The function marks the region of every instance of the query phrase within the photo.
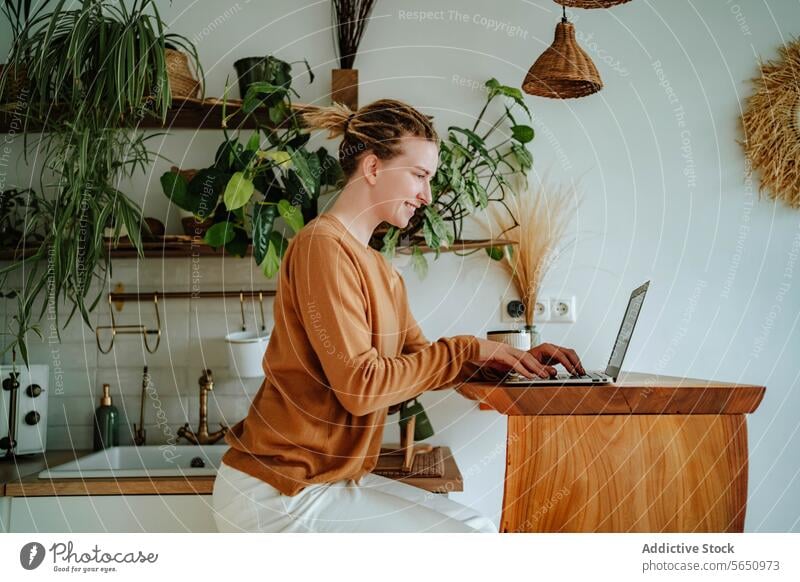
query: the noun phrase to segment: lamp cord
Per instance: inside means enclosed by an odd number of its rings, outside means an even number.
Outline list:
[[[562,23],[566,23],[568,22],[566,14],[566,6],[564,5],[562,5],[563,14],[562,17]]]

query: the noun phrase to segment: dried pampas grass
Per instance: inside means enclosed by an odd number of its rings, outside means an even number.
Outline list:
[[[748,175],[754,170],[760,173],[760,193],[766,190],[770,199],[782,200],[794,208],[800,207],[800,132],[798,118],[800,111],[800,40],[795,40],[779,48],[779,60],[761,63],[761,76],[752,80],[756,91],[748,98],[745,111],[741,117],[745,140],[741,143],[749,160]]]
[[[486,219],[481,226],[488,230],[492,238],[502,236],[519,241],[516,246],[505,246],[501,263],[509,274],[525,306],[525,324],[532,327],[534,316],[533,306],[539,292],[542,280],[557,256],[556,247],[562,240],[578,203],[575,187],[554,186],[542,181],[536,188],[524,188],[517,194],[506,199],[506,207],[490,206],[485,213]]]

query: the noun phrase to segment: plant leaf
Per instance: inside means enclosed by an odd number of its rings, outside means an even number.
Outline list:
[[[395,255],[396,248],[399,238],[401,230],[398,227],[391,226],[383,238],[383,245],[381,251],[382,254],[389,259],[392,259]]]
[[[182,175],[172,172],[166,172],[161,176],[160,180],[164,193],[170,200],[174,204],[180,208],[187,211],[194,211],[188,192],[188,183]]]
[[[283,199],[278,202],[278,210],[288,226],[296,233],[304,226],[304,222],[302,213],[298,207],[291,205],[288,200]]]
[[[284,238],[280,233],[273,231],[270,236],[270,239],[266,256],[262,265],[262,270],[267,278],[273,278],[278,272],[280,267],[280,263],[288,244]]]
[[[426,277],[428,270],[428,264],[426,259],[424,255],[421,251],[418,246],[415,245],[412,250],[412,261],[413,267],[418,276],[422,279]]]
[[[444,240],[444,246],[448,246],[452,242],[450,239],[450,230],[438,212],[429,206],[426,206],[424,210],[425,222],[430,225],[430,233],[431,231],[430,241],[427,233],[426,236],[426,243],[432,248],[438,248]]]
[[[533,160],[532,155],[528,149],[524,145],[518,144],[513,144],[511,148],[514,156],[523,171],[528,170],[532,168]]]
[[[248,141],[245,147],[245,151],[256,152],[259,150],[260,144],[260,136],[258,131],[255,131]]]
[[[532,127],[525,125],[515,125],[511,127],[512,133],[512,137],[519,142],[523,144],[527,143],[533,140],[535,135],[534,130]]]
[[[212,215],[216,208],[230,178],[230,174],[223,172],[212,167],[199,170],[188,184],[188,193],[192,207],[188,209],[199,218],[204,219]]]
[[[232,240],[235,236],[234,225],[226,221],[215,224],[205,232],[204,240],[207,244],[215,248],[223,246]]]
[[[496,261],[502,260],[504,254],[503,252],[503,248],[498,246],[493,246],[485,248],[487,255],[492,259]]]
[[[518,105],[524,109],[530,118],[531,113],[524,101],[523,95],[520,89],[503,85],[500,84],[496,79],[492,78],[487,81],[485,85],[489,91],[489,101],[500,95],[510,98]]]
[[[268,249],[270,237],[273,229],[274,220],[277,214],[277,205],[273,204],[265,204],[259,203],[254,205],[252,218],[253,222],[252,231],[254,260],[259,266],[263,262],[266,256]]]
[[[245,205],[250,199],[254,191],[253,181],[246,177],[243,172],[236,172],[231,176],[224,193],[224,201],[225,205],[228,210],[235,210]]]

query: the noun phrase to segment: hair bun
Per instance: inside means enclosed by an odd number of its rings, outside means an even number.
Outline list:
[[[349,125],[351,121],[355,116],[356,114],[355,112],[351,112],[347,117],[344,123],[343,128],[343,133],[346,133],[348,129]]]

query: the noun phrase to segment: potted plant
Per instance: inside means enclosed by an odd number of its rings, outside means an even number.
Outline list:
[[[25,140],[30,138],[29,122],[34,122],[42,131],[36,154],[52,176],[43,176],[43,191],[38,194],[34,218],[42,227],[42,241],[32,256],[0,269],[0,281],[4,286],[10,273],[18,270],[25,278],[20,325],[13,341],[25,358],[25,331],[37,315],[31,307],[38,299],[42,300],[38,318],[43,316],[48,302],[43,300],[46,295],[55,306],[54,325],[59,330],[59,302],[72,306],[66,323],[78,312],[90,328],[89,312],[101,298],[109,267],[104,228],[111,226],[114,245],[125,230],[132,244],[141,251],[141,233],[149,234],[138,205],[116,187],[122,179],[147,168],[155,156],[146,142],[155,135],[145,136],[135,128],[142,117],[148,115],[164,120],[172,99],[165,60],[165,42],[182,47],[196,59],[196,50],[186,38],[167,33],[153,0],[140,0],[131,7],[109,0],[81,0],[71,9],[61,0],[51,12],[35,16],[11,51],[10,63],[15,66],[29,60],[30,95],[24,127]]]
[[[228,253],[243,256],[252,242],[254,259],[268,278],[277,273],[287,243],[283,233],[275,228],[279,216],[294,233],[316,216],[318,198],[341,179],[341,169],[336,159],[330,156],[323,147],[313,152],[305,148],[310,136],[292,110],[291,65],[275,58],[276,68],[280,75],[272,79],[277,83],[257,82],[249,87],[242,104],[242,110],[246,116],[265,109],[270,123],[262,125],[243,145],[238,136],[224,129],[225,139],[218,149],[212,166],[200,171],[189,180],[177,170],[162,175],[162,186],[166,195],[180,208],[202,218],[211,217],[212,225],[204,234],[205,242],[215,248],[223,247]],[[227,116],[227,106],[224,105],[224,126],[231,116]],[[201,215],[197,212],[201,205],[207,210]]]
[[[358,70],[353,68],[358,49],[376,0],[332,0],[332,10],[335,41],[340,68],[332,70],[332,101],[344,104],[354,111],[358,109]]]
[[[34,4],[34,0],[4,0],[0,10],[10,25],[12,37],[11,42],[13,51],[18,44],[25,44],[24,37],[28,30],[29,25],[44,9],[50,0],[40,0]],[[30,55],[23,55],[23,59],[17,59],[16,63],[12,64],[0,65],[0,104],[18,102],[28,86],[27,65]]]
[[[411,247],[415,270],[421,277],[427,272],[427,261],[419,248],[422,243],[433,249],[437,259],[441,249],[462,238],[463,219],[494,204],[505,207],[507,212],[506,196],[515,192],[510,180],[515,177],[523,178],[532,166],[532,156],[526,145],[534,139],[534,131],[531,126],[518,122],[514,114],[514,108],[522,109],[529,120],[531,116],[520,90],[500,84],[494,77],[485,83],[487,94],[486,100],[472,128],[450,126],[440,146],[438,171],[431,183],[432,202],[418,210],[403,230],[387,224],[379,227],[369,244],[391,258],[398,243]],[[503,110],[484,132],[479,132],[491,105],[500,99],[505,99]],[[498,253],[487,250],[494,259]],[[491,141],[498,132],[501,138]]]
[[[256,83],[269,83],[276,86],[287,86],[291,84],[291,65],[296,63],[288,63],[270,55],[263,57],[245,57],[234,62],[234,67],[237,73],[240,96],[244,98],[250,86]],[[314,75],[307,61],[295,61],[305,63],[310,80],[313,84]]]
[[[7,250],[19,250],[23,247],[35,245],[41,242],[41,234],[37,233],[38,225],[28,218],[35,216],[37,205],[37,200],[34,192],[29,189],[11,189],[0,192],[0,249]]]
[[[541,343],[535,324],[535,306],[543,279],[558,256],[558,247],[562,243],[566,229],[574,213],[574,205],[579,204],[579,199],[573,188],[559,187],[543,182],[534,189],[521,186],[516,196],[510,200],[505,212],[493,207],[479,223],[493,238],[499,233],[506,233],[519,243],[515,246],[508,245],[492,250],[499,251],[495,256],[508,274],[525,308],[523,312],[525,323],[524,329],[530,334],[532,347]]]

